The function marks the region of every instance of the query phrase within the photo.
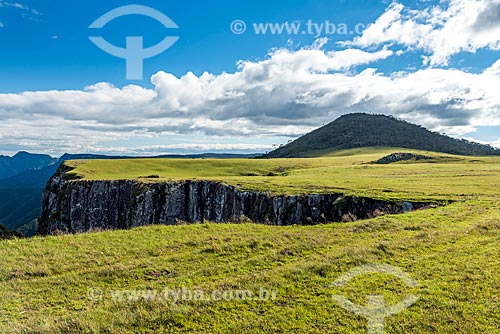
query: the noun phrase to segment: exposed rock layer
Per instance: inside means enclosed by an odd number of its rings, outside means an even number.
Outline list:
[[[108,181],[68,180],[65,173],[70,169],[63,165],[49,181],[43,194],[42,214],[39,220],[38,234],[75,233],[99,229],[122,229],[151,224],[175,224],[180,221],[192,223],[205,221],[222,222],[240,221],[245,216],[254,222],[279,225],[308,224],[347,221],[373,217],[385,213],[400,213],[429,206],[425,203],[391,202],[359,197],[345,196],[341,194],[278,195],[263,192],[248,192],[220,182],[191,180],[171,182],[144,182],[130,180]]]
[[[431,160],[434,158],[427,156],[418,154],[410,153],[393,153],[391,154],[386,156],[376,161],[375,163],[380,164],[384,164],[395,163],[395,162],[411,160],[413,159],[417,161],[426,160]]]

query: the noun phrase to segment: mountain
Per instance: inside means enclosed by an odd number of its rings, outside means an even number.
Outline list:
[[[35,232],[35,227],[33,223],[40,214],[41,206],[41,196],[44,188],[48,180],[56,171],[61,163],[66,160],[83,159],[106,159],[119,158],[109,156],[85,154],[65,154],[58,159],[45,155],[38,155],[25,152],[20,152],[11,158],[2,156],[3,160],[8,160],[11,165],[22,171],[16,174],[0,179],[0,224],[11,230],[18,230],[24,234],[30,235]]]
[[[40,211],[40,200],[41,192],[46,182],[57,169],[59,165],[58,160],[48,155],[38,154],[33,154],[26,152],[20,152],[12,157],[0,156],[0,227],[4,226],[9,229],[14,230],[21,228],[25,234],[32,234],[35,230],[35,226],[33,223]]]
[[[12,157],[4,156],[0,156],[0,179],[4,179],[15,175],[22,172],[29,170],[38,170],[45,167],[57,162],[57,160],[48,155],[37,154],[33,154],[23,151],[18,153]]]
[[[55,172],[63,160],[57,160],[57,162],[37,170],[27,170],[4,179],[0,180],[0,189],[11,189],[16,188],[20,189],[25,188],[33,188],[44,187],[47,181]]]
[[[314,156],[320,151],[331,151],[363,147],[398,147],[463,155],[500,155],[500,150],[490,146],[453,138],[430,131],[421,126],[397,119],[391,116],[356,113],[344,115],[332,122],[297,139],[292,142],[262,156],[262,158],[281,158]]]

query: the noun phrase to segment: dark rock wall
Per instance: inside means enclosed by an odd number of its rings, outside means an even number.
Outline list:
[[[393,153],[380,159],[375,162],[375,163],[380,164],[387,164],[414,159],[417,161],[426,160],[432,160],[433,158],[428,156],[410,153]]]

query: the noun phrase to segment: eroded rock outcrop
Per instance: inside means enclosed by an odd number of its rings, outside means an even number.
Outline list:
[[[326,223],[370,218],[385,213],[400,213],[426,207],[427,203],[390,202],[360,197],[344,196],[340,194],[278,195],[263,192],[254,192],[242,191],[233,186],[218,182],[193,180],[169,182],[143,182],[130,180],[108,181],[69,180],[65,173],[69,171],[68,166],[62,165],[55,175],[49,181],[43,194],[42,213],[39,219],[38,234],[75,233],[98,229],[122,229],[151,224],[175,224],[179,221],[192,223],[205,221],[222,222],[238,221],[243,217],[247,217],[255,223],[282,225]]]
[[[403,161],[414,160],[418,161],[425,160],[431,160],[434,158],[427,156],[418,154],[410,153],[393,153],[391,154],[386,156],[380,159],[375,162],[377,164],[388,164]]]

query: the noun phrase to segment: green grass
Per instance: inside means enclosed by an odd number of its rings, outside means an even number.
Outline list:
[[[383,294],[388,305],[396,303],[410,293],[420,295],[420,299],[408,309],[386,319],[385,333],[500,333],[500,236],[499,159],[487,157],[474,158],[446,156],[433,162],[409,162],[381,166],[368,164],[389,152],[409,150],[376,149],[368,151],[346,152],[325,158],[286,160],[142,160],[69,162],[79,167],[73,172],[88,179],[122,179],[157,174],[166,179],[202,178],[218,179],[246,188],[292,193],[314,190],[319,191],[344,190],[359,194],[387,197],[459,199],[450,205],[398,215],[389,215],[363,221],[327,225],[278,227],[252,224],[212,224],[144,227],[130,230],[0,241],[0,333],[333,333],[366,333],[366,320],[337,306],[331,296],[339,293],[359,304],[365,304],[367,295]],[[184,288],[210,293],[215,290],[248,290],[256,293],[261,288],[277,292],[274,300],[192,301],[152,300],[114,301],[110,295],[113,290],[176,289]],[[342,288],[330,286],[336,279],[353,268],[368,263],[383,263],[398,267],[417,281],[419,287],[409,288],[396,278],[380,274],[358,277]],[[89,298],[88,290],[102,292],[101,298]],[[266,177],[270,170],[284,175]]]
[[[498,333],[500,320],[499,269],[500,213],[498,203],[471,202],[360,222],[310,227],[275,227],[249,224],[233,225],[154,226],[125,231],[117,231],[79,235],[4,241],[0,243],[1,264],[0,333],[314,333],[365,333],[366,321],[338,307],[331,298],[331,294],[342,294],[362,305],[367,294],[385,294],[388,303],[395,303],[410,293],[421,294],[420,300],[408,310],[387,319],[386,333]],[[123,289],[200,289],[209,293],[214,290],[235,289],[258,291],[261,287],[277,291],[277,299],[272,301],[187,301],[175,303],[156,301],[114,302],[108,294],[110,290]],[[394,278],[378,275],[359,278],[342,289],[329,287],[342,273],[364,263],[384,263],[396,266],[410,274],[420,285],[415,289],[408,289]],[[103,299],[96,301],[87,299],[87,290],[96,287],[104,292]]]
[[[497,198],[500,187],[500,157],[464,157],[405,149],[383,148],[359,149],[336,152],[329,156],[304,159],[272,159],[268,160],[248,159],[231,159],[227,160],[209,159],[139,159],[72,161],[66,163],[75,168],[70,174],[89,180],[103,180],[136,179],[146,182],[155,182],[159,179],[146,179],[150,175],[159,175],[161,180],[205,179],[222,181],[236,186],[244,190],[256,190],[290,194],[336,192],[386,199],[429,200],[456,200],[476,198]],[[370,163],[392,152],[410,152],[432,156],[434,160],[416,162],[412,161],[383,165],[378,165]]]

